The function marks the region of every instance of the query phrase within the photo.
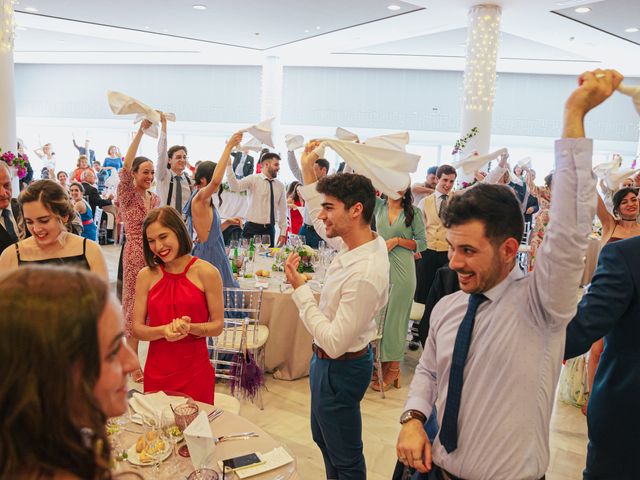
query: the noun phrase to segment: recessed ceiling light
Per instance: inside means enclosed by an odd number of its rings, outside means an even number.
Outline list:
[[[322,28],[319,26],[314,27],[317,29],[315,30],[319,30]]]
[[[587,13],[591,11],[591,8],[587,7],[579,7],[574,10],[577,13]]]
[[[148,30],[151,28],[148,26],[144,26],[144,29]]]
[[[195,4],[191,6],[193,7],[192,8],[196,10],[206,10],[208,6],[200,4]]]
[[[388,10],[395,11],[400,10],[402,7],[398,5],[392,4],[390,5],[388,5],[387,8]]]
[[[309,29],[305,29],[304,31],[305,33],[309,33],[311,31]]]
[[[626,28],[625,31],[627,33],[635,33],[639,31],[640,31],[640,29],[635,27],[629,27],[631,28]]]
[[[33,12],[32,13],[38,12],[38,9],[34,7],[26,7],[25,10],[29,12]]]

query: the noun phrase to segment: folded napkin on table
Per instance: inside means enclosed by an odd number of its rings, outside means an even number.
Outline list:
[[[134,393],[132,397],[129,401],[131,408],[137,413],[144,417],[154,419],[160,417],[163,424],[171,424],[174,420],[174,416],[170,405],[176,406],[186,402],[186,397],[170,396],[161,391],[146,395],[138,393]]]

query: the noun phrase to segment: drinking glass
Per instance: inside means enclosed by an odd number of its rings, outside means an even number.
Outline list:
[[[250,247],[250,240],[247,238],[242,238],[240,242],[241,247],[243,250],[248,251]]]
[[[260,252],[261,251],[262,243],[262,236],[260,235],[254,235],[253,239],[255,248],[256,248],[256,252]]]
[[[207,468],[202,468],[192,471],[187,478],[187,480],[218,480],[219,476],[217,472],[211,469]]]
[[[327,247],[326,243],[324,240],[320,240],[318,243],[318,249],[321,253],[325,251]]]
[[[236,257],[234,256],[233,260],[235,264],[236,268],[237,271],[240,276],[242,276],[242,269],[244,262],[244,254],[240,254]]]
[[[303,235],[298,235],[298,242],[296,246],[298,247],[302,247],[302,246],[306,245],[306,237]]]
[[[267,248],[271,245],[271,236],[268,234],[267,234],[260,236],[262,237],[262,241],[261,244]]]
[[[184,403],[186,404],[181,404],[175,407],[174,412],[174,417],[176,425],[182,433],[186,429],[189,424],[193,422],[198,415],[199,409],[198,405],[194,403]]]

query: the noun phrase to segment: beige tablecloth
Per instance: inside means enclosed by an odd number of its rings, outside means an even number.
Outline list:
[[[266,453],[283,445],[250,421],[233,413],[225,411],[222,415],[211,422],[212,430],[214,436],[252,431],[258,434],[258,437],[241,440],[230,440],[211,447],[214,451],[213,459],[216,463],[221,460],[257,452]],[[296,470],[296,459],[289,450],[290,455],[294,458],[293,462],[271,471],[250,478],[256,480],[284,480],[288,479],[297,480],[299,477]],[[124,448],[128,448],[136,442],[139,434],[133,432],[142,432],[142,426],[129,422],[119,434],[119,441]],[[161,465],[161,475],[163,468],[167,468],[165,463],[173,461],[177,458],[179,463],[180,478],[186,478],[194,469],[190,458],[187,458],[173,454]],[[134,471],[146,478],[155,479],[152,466],[143,467],[132,465],[125,461],[118,464],[117,472]],[[214,407],[203,403],[197,402],[200,408],[210,414]],[[227,474],[226,479],[233,480],[238,478],[235,474],[231,475]],[[214,469],[220,472],[216,464]]]
[[[269,337],[265,346],[265,365],[267,372],[273,372],[274,378],[284,380],[292,380],[304,377],[309,374],[309,365],[312,354],[312,336],[306,329],[299,317],[298,310],[291,297],[293,289],[283,287],[284,273],[271,271],[272,260],[258,255],[254,270],[265,269],[271,272],[271,276],[268,280],[269,287],[264,290],[260,319],[262,324],[269,327]],[[254,279],[241,279],[240,283],[243,288],[254,288],[256,284]],[[313,281],[312,286],[316,291],[316,298],[319,299],[319,286]]]

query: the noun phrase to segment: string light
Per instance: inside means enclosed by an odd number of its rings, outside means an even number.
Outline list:
[[[464,95],[464,109],[476,111],[488,111],[492,109],[495,95],[496,73],[496,66],[500,35],[501,8],[497,6],[491,5],[479,5],[470,9],[468,18],[469,22],[468,29],[466,65],[463,84]]]
[[[0,52],[6,53],[12,51],[14,47],[14,33],[15,29],[14,14],[13,16],[14,10],[15,0],[2,0],[2,25],[0,33]]]

